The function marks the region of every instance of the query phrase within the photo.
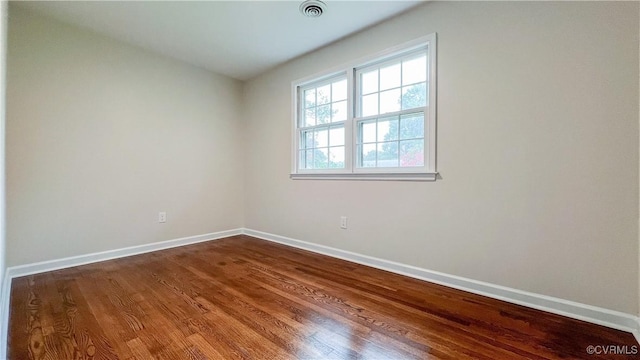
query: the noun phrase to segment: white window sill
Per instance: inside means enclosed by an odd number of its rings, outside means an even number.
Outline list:
[[[354,173],[336,174],[320,174],[308,173],[302,174],[298,173],[290,174],[290,178],[294,180],[350,180],[373,181],[435,181],[438,177],[438,172],[434,173],[378,173],[366,174],[360,173],[352,174]]]

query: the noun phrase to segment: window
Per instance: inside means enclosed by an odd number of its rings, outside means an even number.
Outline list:
[[[348,117],[347,94],[347,81],[344,75],[331,80],[312,84],[301,89],[299,136],[299,169],[345,169],[345,123]]]
[[[435,180],[435,113],[436,38],[433,34],[324,74],[293,82],[294,132],[291,178],[338,179],[410,180]]]

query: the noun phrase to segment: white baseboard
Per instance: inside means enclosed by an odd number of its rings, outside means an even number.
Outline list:
[[[442,285],[453,288],[528,307],[600,325],[632,333],[636,336],[636,340],[640,341],[640,329],[638,316],[549,296],[524,291],[425,269],[325,246],[249,229],[244,229],[244,234],[255,237],[353,262]]]
[[[153,243],[94,253],[53,260],[46,261],[30,264],[11,267],[7,268],[7,273],[10,279],[23,276],[87,264],[135,255],[166,249],[198,243],[242,234],[244,229],[238,229],[229,230],[194,236],[186,237]]]

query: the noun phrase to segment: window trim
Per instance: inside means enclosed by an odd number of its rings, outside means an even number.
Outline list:
[[[436,169],[436,153],[437,145],[436,141],[437,55],[437,39],[436,32],[428,35],[330,69],[292,82],[292,113],[291,170],[290,179],[359,180],[394,180],[417,181],[434,181],[438,176]],[[424,107],[414,108],[415,112],[423,109],[425,118],[425,166],[418,169],[410,167],[372,168],[357,168],[356,163],[357,154],[354,150],[357,142],[357,121],[364,118],[357,118],[355,81],[357,71],[388,62],[398,55],[408,54],[428,45],[428,105]],[[347,84],[347,104],[348,114],[347,119],[343,122],[345,131],[345,169],[299,169],[299,155],[298,157],[301,128],[299,124],[302,108],[299,104],[301,93],[306,88],[327,82],[342,76],[346,76]],[[382,113],[376,117],[387,115]]]

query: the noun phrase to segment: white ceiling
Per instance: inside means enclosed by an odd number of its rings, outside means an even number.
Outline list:
[[[20,2],[19,6],[39,12],[65,22],[93,30],[119,40],[137,45],[236,79],[247,80],[275,66],[394,16],[417,5],[423,1],[337,1],[325,0],[328,9],[321,18],[306,18],[298,12],[301,1],[208,1],[202,2],[180,1],[129,1],[54,1]]]

